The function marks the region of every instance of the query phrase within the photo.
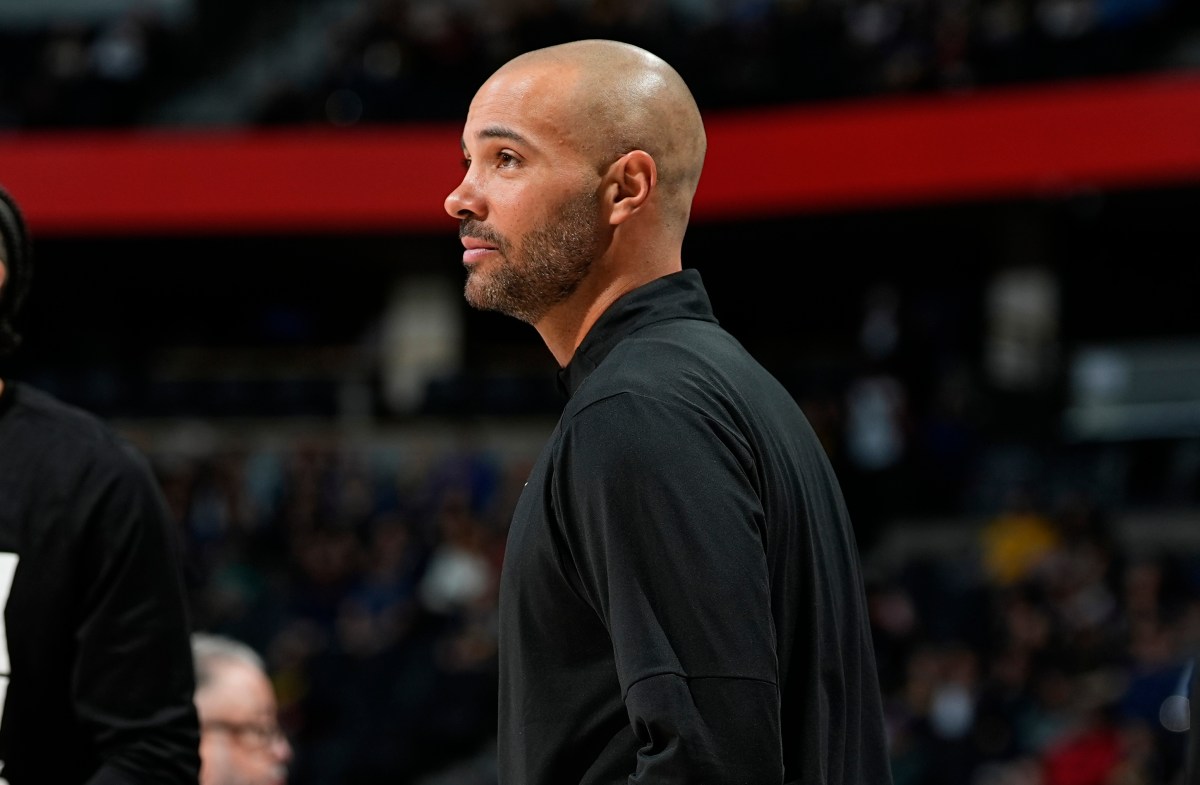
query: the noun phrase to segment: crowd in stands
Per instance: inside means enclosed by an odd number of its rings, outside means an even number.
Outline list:
[[[864,299],[857,336],[860,359],[836,385],[798,384],[796,392],[842,478],[866,564],[867,592],[887,713],[896,785],[1181,785],[1188,725],[1186,691],[1195,655],[1200,655],[1200,543],[1165,545],[1119,521],[1148,502],[1200,508],[1200,462],[1174,480],[1163,470],[1156,486],[1105,465],[1087,465],[1080,454],[1053,442],[1009,441],[980,429],[982,385],[953,347],[932,348],[902,316],[904,299],[893,288],[873,287]],[[490,746],[496,723],[496,603],[509,514],[542,437],[485,439],[468,418],[433,442],[411,435],[416,422],[389,423],[352,436],[331,425],[263,439],[226,425],[217,439],[131,433],[153,460],[187,543],[190,594],[198,627],[247,640],[266,657],[296,754],[291,785],[495,785]],[[954,527],[932,547],[914,548],[922,515]],[[442,779],[425,780],[468,761],[476,763]]]
[[[495,730],[497,583],[509,511],[533,456],[467,440],[431,446],[400,435],[368,443],[335,438],[216,442],[206,451],[174,452],[164,440],[144,442],[186,537],[189,584],[197,627],[240,637],[264,653],[280,699],[283,723],[296,751],[292,785],[370,785],[415,783],[473,757],[485,762],[450,781],[458,785],[489,785],[488,746]],[[1106,511],[1082,492],[1047,498],[1020,487],[980,527],[960,533],[961,547],[886,559],[867,553],[867,589],[887,713],[896,785],[1170,785],[1180,783],[1187,727],[1186,680],[1200,642],[1200,552],[1127,548]]]
[[[1112,510],[1088,493],[1105,488],[1017,487],[1001,504],[969,498],[976,457],[971,406],[974,382],[949,364],[924,381],[870,348],[890,345],[887,296],[863,324],[864,366],[845,388],[802,397],[843,478],[869,566],[867,588],[886,703],[895,785],[1180,785],[1187,723],[1180,699],[1200,644],[1200,555],[1183,549],[1130,552],[1113,527]],[[234,440],[177,451],[169,440],[141,438],[184,534],[195,625],[245,641],[264,655],[279,696],[284,727],[295,748],[291,785],[412,785],[477,754],[485,761],[447,785],[492,785],[486,752],[495,729],[497,581],[509,514],[533,456],[465,441],[433,448],[413,440],[313,438]],[[645,45],[679,66],[704,107],[733,107],[955,90],[1161,69],[1200,31],[1200,4],[1182,0],[372,0],[329,32],[312,79],[281,83],[257,100],[246,124],[355,124],[443,119],[460,121],[473,89],[495,67],[517,51],[578,37],[610,37]],[[0,129],[134,127],[155,106],[236,58],[238,14],[279,13],[288,3],[198,3],[195,23],[172,24],[143,9],[100,24],[0,30]],[[959,515],[968,509],[986,518],[964,551],[877,560],[883,525],[900,512]],[[1200,505],[1200,473],[1193,467],[1186,502]]]
[[[797,393],[842,479],[866,564],[867,592],[885,701],[896,785],[1181,785],[1187,735],[1186,686],[1200,646],[1200,541],[1166,546],[1118,521],[1149,502],[1200,507],[1200,471],[1140,491],[1135,476],[1075,463],[1080,456],[1054,443],[1008,443],[978,431],[980,384],[913,335],[895,291],[873,287],[864,304],[858,337],[862,363],[835,388],[802,387]],[[206,437],[128,428],[154,462],[187,544],[189,584],[197,627],[246,640],[265,655],[294,750],[293,785],[494,785],[497,585],[511,508],[553,417],[528,422],[526,438],[489,438],[468,418],[431,440],[412,422],[389,423],[363,432],[339,431],[336,423],[263,438],[217,422]],[[954,528],[932,546],[914,547],[922,515]],[[916,351],[944,369],[924,381]]]
[[[611,0],[441,4],[387,0],[364,5],[362,14],[331,35],[331,63],[317,83],[291,86],[262,103],[259,121],[340,121],[338,96],[355,95],[354,119],[369,122],[457,116],[482,78],[510,56],[529,49],[578,38],[614,38],[645,46],[674,64],[689,83],[702,107],[715,108],[830,100],[868,95],[926,92],[1159,69],[1165,65],[1162,54],[1183,36],[1180,21],[1195,14],[1173,0],[997,0],[975,3],[954,0],[752,0],[707,3],[700,0]]]
[[[154,94],[155,74],[170,66],[172,50],[180,31],[164,24],[153,14],[132,12],[101,23],[61,23],[50,21],[45,26],[0,28],[0,128],[21,129],[46,128],[98,128],[130,126]]]
[[[678,66],[705,109],[817,101],[885,94],[908,94],[1161,70],[1194,62],[1200,12],[1187,0],[460,0],[363,0],[313,44],[312,69],[302,78],[283,74],[262,91],[240,122],[247,124],[352,124],[459,118],[476,86],[500,63],[523,50],[586,36],[613,38],[645,46]],[[0,30],[0,128],[130,126],[150,122],[155,105],[175,97],[264,42],[244,32],[262,28],[261,18],[298,13],[322,4],[236,3],[198,0],[190,21],[168,19],[148,4],[101,23]]]
[[[1200,651],[1200,604],[1197,600],[1197,554],[1126,551],[1115,537],[1109,516],[1081,495],[1039,501],[1018,494],[1009,508],[997,512],[980,531],[970,558],[916,561],[878,580],[871,590],[880,667],[890,711],[893,767],[898,785],[969,783],[973,785],[1141,785],[1181,783],[1186,753],[1187,685],[1195,655]]]
[[[320,439],[300,439],[275,447],[254,443],[200,451],[148,446],[170,504],[185,533],[188,582],[196,628],[238,637],[264,655],[279,698],[281,721],[294,746],[292,785],[359,785],[413,782],[480,750],[494,735],[497,691],[494,622],[497,582],[507,515],[527,462],[482,448],[454,446],[433,450],[416,446],[412,440],[386,440],[378,447]]]

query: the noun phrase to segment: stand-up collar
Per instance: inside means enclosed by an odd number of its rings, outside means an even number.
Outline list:
[[[574,394],[590,373],[595,370],[614,347],[632,333],[648,325],[675,319],[695,319],[716,323],[709,298],[703,285],[699,271],[690,268],[654,280],[625,294],[613,303],[599,318],[586,335],[567,366],[558,372],[558,388],[568,397]]]

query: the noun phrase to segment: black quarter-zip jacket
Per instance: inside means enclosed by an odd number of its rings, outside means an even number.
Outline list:
[[[501,785],[733,784],[888,785],[890,778],[881,701],[857,548],[839,485],[818,439],[792,396],[718,323],[697,270],[688,269],[644,285],[620,298],[598,319],[559,378],[569,400],[517,503],[509,531],[501,580],[499,760]]]

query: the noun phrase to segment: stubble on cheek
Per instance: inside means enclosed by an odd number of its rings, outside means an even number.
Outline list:
[[[472,307],[500,312],[533,325],[553,307],[571,295],[588,272],[599,250],[599,231],[597,227],[597,200],[595,192],[584,190],[564,202],[549,221],[523,236],[517,247],[482,224],[464,224],[463,232],[485,239],[497,247],[496,255],[469,269],[464,298]]]
[[[504,272],[510,265],[510,245],[507,240],[485,224],[476,220],[469,219],[460,222],[459,238],[470,236],[494,245],[496,251],[487,259],[468,266],[467,277],[464,287],[464,297],[470,306],[483,310],[498,310],[498,299],[502,299],[501,293],[502,287],[498,285],[497,277],[504,278]]]

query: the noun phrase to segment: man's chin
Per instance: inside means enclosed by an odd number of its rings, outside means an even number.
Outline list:
[[[464,291],[465,300],[470,306],[479,310],[500,312],[507,315],[509,310],[505,306],[505,298],[498,294],[479,273],[473,272],[468,279]]]
[[[488,297],[482,286],[473,286],[471,280],[469,280],[464,290],[464,296],[467,303],[472,307],[479,310],[498,310],[492,303],[492,299]]]

